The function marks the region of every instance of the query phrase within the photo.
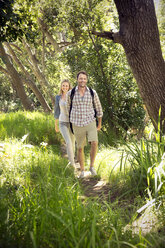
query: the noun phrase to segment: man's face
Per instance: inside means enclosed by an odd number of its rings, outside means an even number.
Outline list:
[[[78,82],[78,87],[83,88],[85,88],[87,83],[87,79],[88,80],[86,75],[81,73],[80,73],[77,80]]]

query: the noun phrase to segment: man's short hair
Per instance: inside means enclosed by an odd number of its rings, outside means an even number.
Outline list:
[[[77,80],[80,74],[82,74],[86,75],[88,79],[88,73],[87,75],[86,71],[79,71],[77,74]]]

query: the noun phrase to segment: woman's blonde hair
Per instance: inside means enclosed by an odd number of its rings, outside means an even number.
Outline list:
[[[69,84],[69,90],[72,89],[71,83],[70,83],[68,79],[64,79],[61,83],[59,93],[61,96],[63,92],[62,89],[62,84],[65,82]]]

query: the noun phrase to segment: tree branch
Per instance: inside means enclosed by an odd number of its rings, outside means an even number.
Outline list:
[[[95,36],[100,37],[112,40],[115,44],[116,43],[122,44],[122,38],[119,32],[113,33],[115,32],[104,31],[102,32],[92,31],[92,34],[97,35]]]
[[[1,66],[0,67],[0,71],[4,73],[9,77],[10,77],[10,75],[8,71],[4,68]]]
[[[47,26],[41,18],[38,18],[38,22],[42,30],[45,34],[50,43],[52,44],[55,50],[55,52],[61,52],[61,49],[56,41],[53,37],[48,30],[48,27]]]

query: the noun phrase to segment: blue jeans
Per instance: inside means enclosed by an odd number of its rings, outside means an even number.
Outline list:
[[[75,148],[75,138],[73,134],[70,129],[70,125],[69,122],[59,122],[59,128],[62,135],[65,141],[67,149],[67,153],[69,161],[70,161],[71,165],[74,165],[75,164],[74,160]]]

